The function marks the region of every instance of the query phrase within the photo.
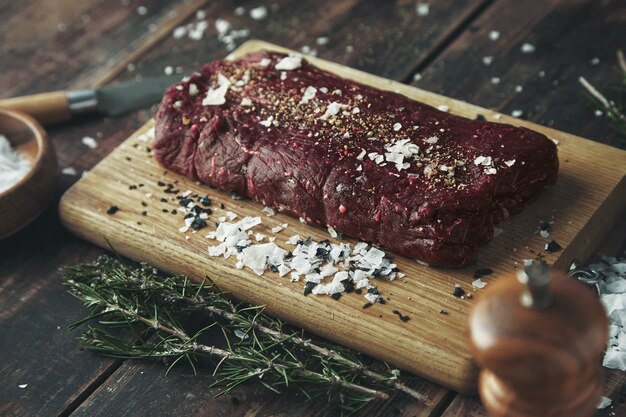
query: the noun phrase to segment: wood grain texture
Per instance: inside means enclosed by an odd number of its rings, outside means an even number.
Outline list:
[[[61,167],[75,167],[78,176],[64,175],[57,177],[51,186],[54,196],[52,202],[36,220],[14,236],[0,242],[0,371],[4,379],[0,393],[0,416],[66,416],[79,404],[120,365],[121,361],[85,354],[75,339],[78,333],[67,331],[66,326],[85,313],[84,308],[64,290],[59,272],[60,267],[96,258],[103,250],[74,237],[61,227],[57,207],[60,196],[80,175],[82,171],[90,168],[151,116],[146,110],[122,118],[112,119],[85,118],[47,129]],[[146,16],[140,16],[135,9],[147,1],[133,0],[126,7],[119,1],[87,0],[79,2],[64,1],[23,0],[0,2],[0,15],[4,23],[0,27],[0,96],[5,97],[91,84],[93,79],[107,72],[112,65],[128,55],[152,34],[150,25],[168,20],[168,14],[185,2],[150,2]],[[98,148],[92,150],[79,143],[82,136],[92,136],[98,140]]]
[[[117,251],[134,259],[146,260],[165,270],[184,274],[201,279],[208,274],[220,288],[254,304],[265,304],[270,313],[322,336],[359,350],[436,382],[463,392],[475,391],[476,370],[467,346],[467,314],[472,301],[452,297],[453,285],[458,282],[469,290],[474,267],[455,270],[428,268],[406,259],[396,258],[399,268],[408,275],[406,279],[376,283],[389,300],[389,304],[362,311],[362,297],[350,294],[337,301],[324,297],[303,297],[301,283],[290,284],[268,274],[258,277],[249,270],[236,270],[233,261],[207,257],[206,250],[209,243],[200,232],[187,239],[179,231],[180,219],[161,211],[160,194],[156,182],[165,178],[169,182],[178,179],[180,187],[208,195],[240,216],[260,214],[260,205],[247,201],[232,201],[227,194],[214,191],[166,171],[156,164],[136,138],[150,127],[149,123],[124,143],[65,194],[60,205],[62,221],[72,232],[104,247],[109,241]],[[504,232],[481,251],[477,266],[489,266],[495,273],[489,281],[521,264],[522,259],[535,257],[547,242],[535,233],[539,222],[556,216],[552,237],[565,248],[562,252],[545,255],[545,259],[559,268],[565,268],[573,258],[585,259],[625,208],[621,196],[625,191],[624,171],[626,152],[503,115],[501,121],[530,127],[560,141],[559,150],[562,167],[558,183],[521,214],[503,224]],[[410,97],[434,105],[447,104],[452,112],[470,117],[480,114],[491,117],[493,112],[324,61],[315,59],[314,64],[346,77],[385,89],[396,90]],[[328,237],[325,231],[303,225],[294,219],[279,215],[265,219],[259,230],[268,233],[272,226],[285,222],[289,224],[285,238],[293,234],[310,235],[320,240]],[[261,49],[279,49],[272,45],[252,40],[239,48],[234,56]],[[404,324],[390,313],[395,308],[413,318]],[[121,210],[112,216],[105,213],[109,205],[117,205]],[[152,207],[147,216],[141,216],[143,199]],[[144,182],[139,193],[128,192],[128,186]],[[441,309],[450,311],[449,315],[438,314]],[[223,214],[216,210],[215,218]]]
[[[194,376],[190,370],[183,367],[175,367],[166,378],[164,364],[157,362],[141,362],[127,361],[86,400],[71,416],[76,417],[132,416],[191,415],[201,417],[225,416],[232,417],[285,417],[298,416],[304,417],[339,416],[336,409],[326,407],[323,399],[308,401],[296,390],[288,390],[281,394],[262,391],[254,384],[244,384],[231,394],[215,398],[220,392],[220,388],[208,388],[214,381],[209,372],[210,366],[201,366],[198,374]],[[397,393],[388,400],[372,402],[358,412],[356,415],[374,417],[385,416],[428,417],[433,415],[434,408]],[[417,381],[410,385],[433,399],[438,404],[447,392],[435,385]]]
[[[317,53],[319,57],[344,64],[348,66],[396,80],[404,79],[436,47],[488,1],[456,0],[440,0],[431,4],[428,16],[421,17],[416,14],[416,3],[412,0],[382,1],[368,0],[356,0],[301,2],[290,0],[278,0],[266,5],[268,12],[266,19],[254,20],[249,15],[249,10],[259,5],[252,1],[211,1],[203,9],[210,24],[201,41],[193,41],[185,37],[178,39],[170,37],[148,52],[137,61],[135,70],[122,75],[129,78],[139,72],[143,76],[161,74],[165,66],[181,67],[183,73],[189,73],[208,61],[221,58],[230,52],[225,42],[221,41],[213,24],[217,18],[227,20],[234,30],[248,29],[251,35],[235,40],[238,45],[251,38],[261,39],[297,50],[307,47]],[[240,6],[245,12],[239,16],[234,12]],[[318,38],[326,38],[323,45],[318,44]],[[193,17],[186,24],[197,22]]]
[[[608,87],[621,79],[616,65],[616,50],[626,48],[626,3],[619,0],[592,1],[586,0],[546,0],[530,7],[526,3],[513,0],[502,0],[494,3],[422,73],[422,79],[411,84],[425,89],[510,114],[515,110],[524,111],[521,118],[604,143],[624,148],[626,144],[611,127],[605,118],[596,116],[578,81],[578,76],[584,76],[597,87],[608,93]],[[521,46],[527,42],[536,48],[533,53],[522,53]],[[495,41],[489,40],[490,31],[499,31],[500,37]],[[483,57],[493,57],[490,66],[483,63]],[[491,82],[496,77],[499,83]]]

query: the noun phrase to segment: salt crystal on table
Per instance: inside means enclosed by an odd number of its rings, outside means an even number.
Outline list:
[[[611,405],[612,404],[612,400],[609,398],[605,396],[602,396],[597,406],[595,407],[598,409],[604,409]]]
[[[86,136],[82,138],[81,141],[83,144],[91,149],[95,149],[98,145],[97,141],[93,138],[88,136]]]
[[[250,17],[255,20],[261,20],[267,17],[268,11],[267,13],[267,8],[264,6],[260,6],[250,10]]]
[[[618,369],[626,372],[626,352],[621,352],[610,349],[608,349],[604,357],[602,365],[607,368],[614,369]]]
[[[416,6],[416,12],[418,16],[423,17],[428,15],[430,11],[428,3],[418,3]]]
[[[472,286],[475,288],[479,289],[483,289],[487,284],[479,278],[472,282]]]
[[[612,269],[619,274],[624,275],[626,275],[626,262],[622,262],[618,263],[613,263],[615,264],[611,265],[611,269]]]
[[[493,41],[494,41],[498,40],[500,36],[500,32],[498,31],[493,30],[489,32],[489,39]]]
[[[77,173],[76,169],[73,167],[67,167],[62,169],[62,174],[65,175],[75,176]]]

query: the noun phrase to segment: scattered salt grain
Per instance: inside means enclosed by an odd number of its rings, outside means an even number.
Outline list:
[[[75,168],[73,167],[67,167],[62,169],[62,174],[65,175],[73,176],[77,175],[77,172]]]
[[[239,329],[235,329],[234,331],[234,335],[238,338],[242,340],[249,338],[249,334],[248,336],[246,333]]]
[[[272,228],[271,230],[273,234],[280,233],[285,228],[280,225],[277,226],[273,227]]]
[[[24,389],[29,385],[27,384],[21,384],[17,386],[19,387],[17,388]]]
[[[97,148],[98,144],[97,141],[93,138],[88,136],[84,136],[81,140],[82,144],[86,146],[91,149],[93,149]]]
[[[518,117],[518,118],[522,116],[524,111],[516,109],[511,112],[511,115],[514,117]]]
[[[449,106],[448,106],[444,104],[437,106],[437,108],[438,110],[444,112],[448,112],[449,110]]]
[[[398,131],[402,128],[402,127],[401,123],[394,123],[393,128],[393,130],[397,132]]]
[[[316,44],[321,46],[325,45],[329,43],[329,38],[327,37],[318,37],[316,40]]]
[[[428,3],[418,3],[416,6],[416,12],[418,16],[423,17],[429,15],[430,10],[429,5]]]
[[[267,8],[264,6],[261,6],[251,9],[249,13],[251,18],[255,20],[261,20],[266,18],[268,13]]]
[[[207,92],[206,97],[202,100],[202,105],[206,106],[209,105],[221,105],[225,104],[226,100],[226,95],[229,89],[231,84],[228,78],[227,78],[220,73],[218,73],[218,88],[211,87]]]
[[[493,41],[497,41],[498,40],[500,36],[500,32],[498,31],[493,30],[489,32],[489,39]]]
[[[499,84],[501,80],[500,79],[499,77],[492,77],[490,81],[491,83],[495,85]]]
[[[536,49],[534,45],[530,43],[523,43],[521,47],[521,52],[527,54],[529,54],[535,52],[535,48]]]
[[[0,134],[0,193],[8,189],[18,182],[27,174],[30,169],[31,165],[30,161],[23,156],[23,155],[12,148],[10,143],[6,137]]]
[[[485,56],[483,57],[482,58],[482,63],[486,66],[488,66],[492,64],[494,60],[494,57],[492,56]]]
[[[608,407],[612,404],[612,400],[609,398],[605,396],[602,396],[597,406],[596,405],[596,409],[604,409]]]
[[[338,237],[338,234],[333,227],[329,226],[328,227],[327,229],[331,237],[336,238]]]
[[[270,207],[264,207],[262,211],[265,215],[269,217],[270,216],[274,216],[276,213],[275,209],[274,209]]]
[[[300,48],[300,49],[303,54],[315,57],[318,53],[317,49],[311,47],[307,45],[305,45]]]
[[[521,93],[523,91],[523,87],[520,85],[516,85],[515,88],[515,92],[517,93]]]
[[[603,111],[598,109],[594,111],[594,115],[597,117],[599,117],[603,116]]]
[[[186,36],[188,32],[186,27],[184,26],[180,26],[178,27],[177,27],[173,30],[172,35],[174,38],[175,39],[180,39]]]
[[[308,86],[305,90],[299,104],[306,104],[316,96],[317,90],[316,88],[312,86]]]
[[[148,9],[144,6],[138,6],[136,10],[139,15],[142,16],[146,15],[148,11]]]
[[[275,69],[285,71],[293,70],[297,69],[301,67],[301,62],[302,60],[300,56],[288,56],[284,58],[275,65]]]
[[[354,47],[352,45],[348,45],[345,47],[345,51],[346,53],[350,53],[354,52]]]
[[[413,77],[413,81],[416,82],[420,81],[421,79],[422,81],[422,77],[421,73],[415,73]]]
[[[234,10],[234,14],[237,16],[243,16],[245,13],[245,8],[240,6]]]
[[[477,289],[482,289],[488,284],[480,279],[482,278],[478,278],[472,282],[472,286]]]
[[[268,118],[259,122],[261,125],[270,128],[274,120],[273,116],[269,116]]]
[[[590,64],[594,66],[599,64],[600,63],[600,59],[597,57],[595,57],[590,60]]]
[[[231,28],[231,23],[224,19],[217,19],[215,22],[215,27],[218,33],[218,35],[225,35]]]

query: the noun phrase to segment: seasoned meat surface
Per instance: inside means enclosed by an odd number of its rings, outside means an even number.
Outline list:
[[[346,235],[373,243],[401,255],[439,266],[460,266],[472,260],[478,249],[492,238],[494,224],[517,212],[557,179],[558,161],[555,144],[542,134],[524,128],[455,116],[395,93],[372,88],[319,69],[302,58],[263,51],[235,61],[217,61],[207,64],[187,80],[171,86],[166,92],[156,117],[155,157],[167,168],[209,185],[255,199],[265,205],[323,227],[329,226]]]

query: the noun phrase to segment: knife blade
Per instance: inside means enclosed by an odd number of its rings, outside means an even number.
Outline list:
[[[166,88],[170,85],[182,79],[183,75],[172,75],[131,81],[110,85],[95,89],[90,89],[63,91],[57,91],[0,100],[0,108],[22,111],[31,115],[41,123],[46,125],[69,120],[73,117],[81,114],[98,112],[110,116],[116,116],[145,107],[160,101]]]

